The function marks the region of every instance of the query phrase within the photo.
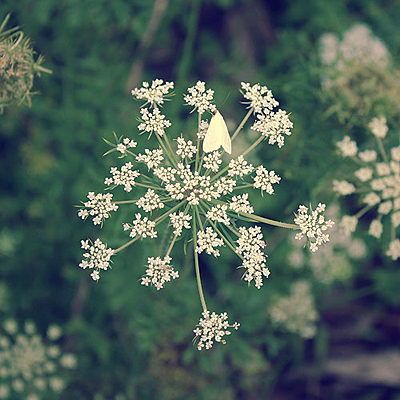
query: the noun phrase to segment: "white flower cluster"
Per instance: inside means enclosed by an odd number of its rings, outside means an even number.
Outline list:
[[[275,325],[280,326],[287,331],[301,336],[306,339],[314,337],[316,333],[316,323],[318,318],[318,314],[316,310],[315,303],[309,284],[304,281],[300,281],[293,284],[288,296],[282,297],[271,306],[269,312],[272,320]]]
[[[216,257],[220,257],[220,251],[216,248],[224,245],[224,244],[222,239],[218,238],[218,234],[210,227],[206,227],[205,231],[198,231],[197,236],[197,245],[195,251],[200,254],[205,250],[207,254],[212,255]]]
[[[146,100],[146,104],[149,103],[153,108],[157,105],[162,105],[164,102],[164,97],[169,94],[169,91],[174,88],[174,82],[166,82],[164,83],[162,79],[157,79],[153,81],[151,87],[148,82],[143,82],[142,87],[140,88],[136,88],[131,91],[132,96],[136,97],[138,99],[142,99]]]
[[[236,176],[241,178],[246,175],[251,174],[254,169],[253,165],[248,163],[241,154],[238,158],[234,159],[231,160],[229,164],[228,175],[231,176]]]
[[[198,341],[197,347],[200,352],[204,348],[207,350],[211,348],[215,342],[221,342],[222,344],[226,344],[226,340],[222,338],[232,333],[227,329],[232,328],[236,330],[239,328],[240,324],[236,322],[231,325],[228,320],[228,316],[226,312],[220,314],[216,314],[215,312],[210,313],[208,310],[204,310],[202,314],[204,318],[200,318],[197,328],[193,331],[195,335],[195,340],[199,340]]]
[[[104,183],[108,186],[124,186],[124,190],[129,193],[136,184],[135,179],[140,176],[140,172],[136,170],[132,170],[133,166],[130,161],[122,166],[119,171],[117,167],[113,167],[109,170],[112,176],[105,179]]]
[[[149,287],[149,283],[155,286],[157,290],[162,289],[165,282],[169,282],[171,279],[175,279],[179,277],[179,273],[170,265],[171,257],[167,255],[162,259],[159,257],[149,257],[147,266],[146,275],[142,277],[141,284]]]
[[[193,172],[190,166],[178,163],[176,169],[170,171],[173,175],[171,182],[163,181],[165,188],[172,199],[179,200],[186,199],[190,205],[198,205],[201,200],[211,201],[213,199],[218,199],[222,196],[232,192],[236,185],[236,181],[232,179],[223,177],[212,183],[210,176],[200,175],[197,171]]]
[[[40,399],[50,394],[58,398],[66,385],[66,370],[76,368],[77,360],[73,354],[63,353],[61,348],[56,342],[62,334],[61,329],[54,325],[50,326],[45,340],[37,331],[36,326],[33,321],[26,321],[21,330],[16,321],[12,319],[7,319],[2,321],[2,328],[0,332],[0,399]]]
[[[225,225],[230,225],[230,220],[227,214],[228,207],[226,204],[220,205],[222,204],[218,204],[215,206],[211,207],[211,209],[206,213],[206,217],[212,221],[221,223]]]
[[[205,89],[205,82],[198,81],[195,86],[188,88],[188,94],[184,96],[184,99],[187,104],[194,107],[194,111],[196,108],[199,114],[203,114],[206,110],[214,113],[216,110],[216,105],[212,104],[214,92],[212,89]]]
[[[204,168],[209,169],[213,172],[218,172],[221,162],[222,164],[221,153],[218,151],[213,151],[204,156],[203,163]]]
[[[339,194],[343,196],[353,193],[358,192],[362,193],[362,201],[365,205],[364,210],[361,215],[370,209],[375,208],[377,212],[377,216],[370,224],[368,233],[378,239],[380,239],[384,230],[383,219],[387,218],[392,233],[392,238],[389,245],[389,249],[386,254],[394,260],[400,258],[400,241],[394,234],[400,225],[400,146],[392,147],[387,154],[382,144],[379,146],[379,152],[371,149],[363,151],[359,151],[355,142],[350,146],[356,150],[351,154],[355,162],[359,167],[354,173],[354,177],[351,182],[345,181],[334,181],[334,190]],[[371,131],[378,141],[384,138],[388,129],[383,118],[374,118],[369,125]],[[350,234],[355,231],[358,222],[358,218],[354,216],[345,216],[342,220],[341,225],[346,233]],[[342,155],[346,156],[347,152],[342,151]],[[343,145],[344,140],[339,147]],[[349,139],[346,139],[349,144]]]
[[[347,128],[352,125],[358,125],[365,126],[367,120],[373,116],[384,111],[387,118],[396,117],[400,105],[399,96],[400,91],[399,72],[392,63],[388,49],[382,41],[373,35],[368,27],[362,24],[356,24],[343,34],[342,41],[336,34],[330,33],[324,34],[320,40],[320,70],[322,94],[327,105],[327,115],[335,114],[341,123],[345,123]]]
[[[196,154],[197,150],[196,146],[193,145],[191,140],[185,141],[184,137],[179,137],[176,139],[177,143],[177,149],[176,154],[180,156],[182,159],[186,158],[190,159],[192,158],[194,154]]]
[[[138,162],[142,162],[146,164],[149,170],[154,169],[152,168],[157,168],[164,159],[162,149],[155,149],[153,150],[145,149],[145,154],[143,154],[139,153],[136,157],[136,161]]]
[[[78,216],[84,220],[89,216],[92,216],[93,224],[96,225],[103,224],[104,220],[110,217],[110,211],[114,211],[114,212],[118,210],[118,206],[112,202],[113,195],[109,193],[105,194],[100,193],[96,195],[94,192],[89,192],[87,196],[89,201],[83,203],[85,208],[79,209]]]
[[[242,83],[241,85],[244,98],[248,100],[249,107],[256,115],[257,120],[250,129],[260,133],[266,140],[268,137],[268,143],[272,145],[277,143],[280,148],[284,145],[284,135],[290,136],[293,125],[285,111],[280,109],[276,112],[272,110],[280,104],[274,99],[271,92],[267,87],[257,84],[252,86],[248,83]]]
[[[137,236],[143,238],[157,238],[157,233],[154,228],[155,228],[155,222],[148,219],[149,218],[144,216],[142,220],[142,214],[138,213],[135,216],[135,220],[133,220],[132,224],[128,223],[124,223],[123,226],[124,231],[130,230],[130,237],[134,238]]]
[[[365,243],[359,238],[348,237],[343,234],[341,227],[336,225],[331,228],[329,239],[329,246],[322,246],[317,252],[312,254],[304,249],[304,242],[297,240],[293,237],[290,241],[292,245],[292,249],[288,254],[288,261],[295,269],[306,268],[310,268],[316,281],[325,285],[329,285],[335,282],[346,282],[351,278],[353,273],[352,266],[355,260],[359,260],[366,256],[367,250]],[[340,218],[340,209],[338,205],[334,204],[327,209],[326,215],[330,218],[336,220]]]
[[[256,288],[260,289],[263,284],[263,276],[268,278],[270,274],[269,270],[266,266],[266,260],[267,256],[262,249],[266,247],[266,243],[263,239],[260,226],[256,226],[248,228],[242,227],[239,228],[240,236],[237,241],[236,253],[243,257],[243,262],[240,268],[245,268],[244,280],[249,283],[254,280]]]
[[[244,194],[232,197],[232,200],[229,205],[229,209],[235,212],[240,213],[245,213],[250,214],[254,213],[254,209],[251,205],[248,199],[248,193],[244,193]]]
[[[148,189],[144,196],[139,199],[136,203],[136,205],[140,208],[141,208],[146,212],[150,212],[156,209],[160,209],[164,208],[164,203],[161,202],[160,199],[159,195],[152,189]]]
[[[93,244],[89,239],[81,242],[81,248],[86,251],[83,255],[84,260],[80,262],[79,267],[86,269],[88,268],[93,270],[91,276],[94,281],[98,281],[100,278],[100,270],[107,270],[110,266],[110,262],[111,257],[114,253],[114,249],[108,248],[98,237]]]
[[[325,64],[333,66],[339,70],[345,68],[346,64],[350,63],[369,64],[376,64],[382,67],[386,66],[390,60],[390,55],[384,43],[379,38],[375,37],[367,26],[362,24],[357,24],[344,33],[342,41],[334,34],[330,33],[325,34],[320,38],[321,49],[320,51],[321,61]]]
[[[201,284],[199,254],[205,253],[219,258],[222,246],[232,249],[242,261],[240,268],[244,268],[243,279],[260,289],[270,272],[266,265],[267,256],[264,252],[266,245],[259,226],[242,227],[237,224],[239,220],[256,223],[260,222],[293,229],[295,225],[278,222],[255,215],[247,192],[249,188],[258,189],[270,195],[274,193],[274,185],[280,182],[281,178],[275,171],[249,163],[244,157],[268,137],[268,142],[282,148],[285,136],[289,136],[292,123],[284,110],[273,111],[279,105],[268,88],[257,84],[241,83],[242,92],[249,109],[232,137],[226,132],[224,119],[220,113],[218,125],[210,125],[203,117],[207,112],[214,113],[218,110],[213,103],[213,90],[207,89],[204,82],[198,81],[184,97],[185,103],[198,111],[198,125],[191,138],[181,135],[171,140],[166,129],[172,125],[160,112],[160,108],[173,85],[158,79],[131,92],[138,99],[145,100],[149,108],[141,108],[141,119],[137,130],[149,133],[148,140],[156,138],[159,147],[154,149],[144,148],[143,153],[136,154],[129,149],[136,147],[136,143],[126,138],[116,138],[117,144],[108,143],[113,147],[107,154],[117,151],[124,157],[131,157],[132,161],[125,164],[119,169],[115,166],[111,170],[112,177],[106,179],[105,184],[112,190],[122,185],[127,195],[134,187],[145,192],[141,197],[113,202],[121,206],[125,204],[134,205],[147,215],[137,212],[132,223],[123,223],[123,231],[128,231],[131,239],[115,250],[109,249],[98,238],[93,245],[86,241],[82,241],[82,247],[87,251],[80,267],[93,269],[92,278],[98,281],[100,269],[108,269],[112,256],[138,240],[158,238],[158,232],[173,230],[167,251],[161,256],[149,257],[141,283],[146,286],[153,285],[158,291],[168,282],[180,276],[171,265],[171,253],[176,243],[194,243],[194,255],[196,278],[203,310],[207,309]],[[222,337],[230,333],[228,328],[238,328],[239,324],[229,325],[226,313],[220,314],[205,312],[195,333],[199,340],[198,349],[210,348],[214,341],[223,342]],[[205,138],[213,139],[223,132],[225,141],[234,146],[234,140],[253,113],[256,120],[251,129],[260,133],[255,142],[233,159],[213,145],[207,153],[203,148]],[[303,221],[301,228],[307,227],[308,236],[318,244],[322,237],[327,242],[327,235],[323,235],[307,220],[308,225]],[[101,209],[103,218],[109,210]],[[329,222],[319,229],[326,230]],[[314,243],[313,252],[318,247]],[[298,215],[298,221],[304,216]],[[310,233],[313,228],[314,236]]]
[[[116,146],[116,150],[122,154],[122,155],[126,155],[129,148],[134,148],[137,146],[137,142],[126,137],[124,138],[122,138]]]
[[[260,166],[256,168],[256,175],[253,177],[254,181],[254,188],[258,188],[261,189],[261,192],[265,191],[270,195],[274,193],[274,189],[272,185],[272,184],[279,183],[281,179],[273,170],[269,171],[265,168],[262,166]]]
[[[179,237],[182,233],[183,228],[187,229],[191,229],[190,222],[191,218],[192,220],[192,215],[185,215],[182,211],[177,214],[178,213],[171,213],[169,216],[171,224],[172,225],[174,229],[173,234]]]
[[[158,108],[154,108],[153,112],[145,107],[140,110],[141,114],[142,122],[138,126],[138,130],[142,132],[146,132],[151,135],[153,132],[162,137],[165,133],[165,128],[171,127],[171,122],[165,119],[165,117]]]
[[[310,214],[307,206],[300,205],[294,219],[295,224],[299,226],[301,232],[296,234],[296,239],[300,240],[304,237],[306,237],[308,241],[311,252],[316,252],[321,245],[329,241],[329,234],[325,233],[327,229],[332,227],[335,223],[331,220],[326,220],[323,214],[327,205],[319,203],[315,210],[310,209],[311,213]]]

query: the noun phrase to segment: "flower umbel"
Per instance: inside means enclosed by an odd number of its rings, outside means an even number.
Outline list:
[[[202,314],[204,318],[200,318],[198,326],[193,332],[196,334],[194,340],[198,340],[197,349],[201,351],[204,347],[207,350],[211,348],[215,342],[221,342],[222,344],[226,344],[226,340],[222,338],[232,333],[227,329],[232,328],[236,330],[239,328],[240,324],[236,322],[233,325],[229,324],[228,317],[227,313],[216,314],[215,312],[210,313],[208,310],[204,310]]]
[[[373,208],[376,212],[376,217],[370,224],[368,234],[380,240],[384,232],[384,225],[390,233],[389,250],[385,253],[394,260],[400,259],[400,254],[397,250],[398,232],[400,225],[400,146],[393,147],[385,146],[384,141],[388,128],[384,117],[371,119],[369,127],[376,143],[377,150],[371,149],[359,151],[355,142],[353,142],[351,156],[355,167],[354,176],[350,178],[351,182],[345,181],[333,181],[333,188],[338,194],[344,196],[354,193],[362,193],[361,201],[365,206],[354,216],[344,216],[341,225],[347,234],[354,232],[359,218]],[[342,152],[343,156],[350,155]]]
[[[83,254],[84,260],[78,266],[84,269],[88,268],[93,270],[91,274],[92,279],[96,281],[100,279],[100,270],[107,270],[110,266],[111,260],[110,262],[111,257],[114,253],[114,249],[107,248],[106,244],[102,243],[99,237],[93,244],[89,239],[85,241],[83,239],[81,242],[81,248],[87,252]]]
[[[199,349],[211,347],[214,341],[225,343],[222,338],[230,333],[228,328],[238,329],[239,324],[229,325],[226,313],[219,314],[208,312],[201,280],[201,270],[205,254],[220,258],[223,249],[231,249],[241,261],[240,268],[244,268],[243,279],[260,290],[270,273],[265,252],[266,243],[259,223],[298,230],[298,225],[285,223],[261,217],[255,214],[248,193],[249,189],[260,189],[262,194],[275,195],[274,185],[280,182],[281,178],[275,171],[260,165],[253,165],[246,160],[246,155],[267,139],[270,145],[277,143],[279,148],[284,145],[283,135],[289,136],[292,125],[285,111],[273,111],[278,103],[273,97],[272,92],[264,86],[242,83],[242,90],[249,109],[232,136],[224,129],[224,137],[229,134],[229,143],[235,146],[234,140],[253,113],[258,121],[252,128],[260,133],[255,142],[232,160],[226,152],[212,150],[213,143],[203,152],[203,143],[212,115],[218,111],[213,103],[213,89],[206,89],[205,83],[200,81],[190,88],[184,97],[185,103],[198,112],[196,130],[177,134],[171,139],[172,124],[158,111],[173,84],[157,80],[151,83],[144,83],[143,87],[132,91],[133,96],[150,104],[149,109],[142,108],[138,131],[151,133],[146,139],[156,141],[156,145],[135,154],[136,141],[129,138],[116,138],[116,144],[105,141],[113,147],[107,154],[117,152],[131,160],[120,167],[113,167],[111,171],[112,177],[106,178],[105,184],[110,191],[124,186],[123,199],[115,201],[110,194],[98,196],[97,202],[89,204],[98,221],[109,220],[109,213],[125,205],[138,208],[131,223],[123,223],[123,230],[129,232],[129,240],[115,250],[107,248],[98,238],[94,244],[82,240],[82,246],[86,251],[80,267],[93,269],[92,278],[98,281],[100,269],[108,269],[111,257],[138,241],[158,238],[158,232],[164,232],[163,237],[170,238],[169,245],[162,253],[149,258],[141,282],[144,286],[153,286],[158,290],[163,289],[166,283],[178,278],[179,274],[171,265],[173,251],[193,246],[195,274],[203,313],[199,326],[195,331]],[[80,215],[84,219],[90,211],[82,211]],[[316,242],[322,240],[317,234]],[[241,227],[241,221],[248,225]]]
[[[75,355],[62,352],[62,347],[56,342],[63,333],[58,326],[52,325],[49,329],[46,337],[42,337],[37,330],[35,322],[27,320],[21,328],[14,319],[5,319],[0,329],[0,355],[1,399],[17,399],[43,398],[52,392],[52,396],[59,397],[67,384],[65,373],[67,369],[74,369],[78,363]]]
[[[294,221],[300,228],[302,233],[296,233],[296,239],[301,239],[305,236],[308,240],[309,246],[312,252],[316,252],[321,245],[329,241],[329,234],[325,233],[327,229],[332,227],[335,223],[331,220],[326,220],[323,214],[327,205],[319,203],[315,210],[310,209],[310,214],[308,207],[301,205],[299,207],[296,215]]]

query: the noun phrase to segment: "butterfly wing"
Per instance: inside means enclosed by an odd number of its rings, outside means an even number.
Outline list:
[[[231,153],[231,141],[227,127],[223,118],[221,114],[217,111],[215,115],[211,118],[210,124],[203,142],[203,152],[211,152],[217,150],[222,146],[226,152]]]

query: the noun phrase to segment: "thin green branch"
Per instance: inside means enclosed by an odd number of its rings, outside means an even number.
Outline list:
[[[202,286],[200,273],[199,262],[198,253],[196,252],[197,242],[196,214],[197,208],[195,205],[193,208],[192,218],[193,220],[193,239],[194,241],[193,246],[194,252],[195,266],[196,280],[199,294],[201,303],[203,308],[203,312],[207,310],[207,308],[203,291]]]
[[[249,219],[251,221],[257,222],[261,222],[266,224],[279,227],[296,230],[299,229],[298,225],[281,222],[258,216],[257,215],[240,212],[238,212],[238,214]]]

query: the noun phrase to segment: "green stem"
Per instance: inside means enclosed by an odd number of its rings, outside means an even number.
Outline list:
[[[117,204],[128,204],[135,203],[138,201],[136,200],[128,200],[124,201],[112,201],[112,203]]]
[[[383,145],[381,138],[376,137],[376,138],[380,152],[386,164],[387,163],[388,165],[389,161]]]
[[[118,248],[119,249],[114,250],[114,255],[121,251],[132,244],[140,238],[142,237],[140,236],[136,236],[136,237],[129,241],[125,244]]]
[[[264,137],[262,136],[260,136],[250,147],[241,154],[243,157],[253,150],[260,142],[264,140]]]
[[[177,165],[177,162],[175,158],[175,153],[173,152],[169,142],[165,133],[164,136],[168,149],[165,146],[161,138],[157,133],[156,136],[160,144],[160,145],[167,156],[172,166],[173,165],[176,169]]]
[[[196,222],[196,218],[195,211],[197,207],[195,206],[193,209],[192,217],[193,221],[193,235],[194,243],[193,247],[194,251],[195,266],[196,280],[199,294],[201,303],[204,311],[208,310],[207,309],[201,281],[199,264],[198,253],[196,252],[197,242],[197,235]]]
[[[163,188],[157,187],[145,184],[139,183],[140,182],[135,182],[134,186],[137,186],[146,188],[155,190],[159,191],[157,190],[166,190]]]
[[[169,256],[170,252],[171,252],[174,245],[176,241],[177,237],[177,235],[174,235],[174,237],[167,251],[166,256]]]
[[[52,74],[53,71],[51,70],[35,64],[34,67],[35,70],[38,71],[50,74]]]
[[[366,213],[371,209],[375,207],[377,205],[368,205],[366,206],[353,216],[354,217],[358,219]]]
[[[243,189],[251,187],[253,187],[253,185],[249,183],[241,186],[236,186],[235,185],[234,190]]]
[[[231,138],[232,142],[233,141],[245,124],[252,113],[253,111],[254,110],[250,109],[237,128]]]
[[[299,229],[298,225],[281,222],[258,216],[257,215],[240,212],[238,212],[238,214],[251,220],[255,222],[262,222],[266,224],[279,227],[296,230]]]

